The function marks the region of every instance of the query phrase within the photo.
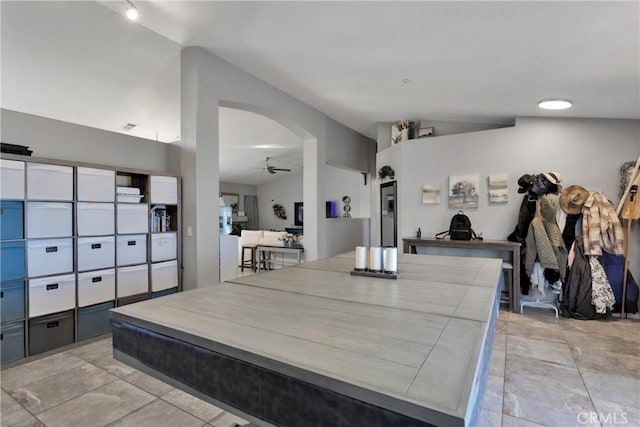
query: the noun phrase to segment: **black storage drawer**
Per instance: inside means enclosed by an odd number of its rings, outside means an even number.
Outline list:
[[[33,355],[70,344],[74,343],[74,311],[70,310],[63,312],[29,319],[29,355]]]
[[[17,360],[25,357],[24,322],[16,322],[3,325],[0,328],[0,362],[2,364]]]

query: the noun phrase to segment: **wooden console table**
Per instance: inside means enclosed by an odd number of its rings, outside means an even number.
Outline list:
[[[417,254],[416,247],[425,247],[448,248],[464,250],[488,250],[503,253],[509,253],[509,260],[514,268],[511,270],[512,278],[509,291],[509,310],[513,312],[519,312],[520,278],[520,243],[506,240],[476,240],[466,241],[443,239],[438,239],[431,237],[424,237],[420,238],[412,237],[407,238],[403,238],[403,253]],[[491,257],[483,254],[482,257]]]

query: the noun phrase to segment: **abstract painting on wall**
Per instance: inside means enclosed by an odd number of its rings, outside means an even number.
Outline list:
[[[489,198],[490,203],[508,203],[508,174],[494,174],[488,176]]]
[[[423,185],[422,190],[422,204],[440,204],[440,199],[441,187],[434,185]]]
[[[448,203],[449,207],[458,209],[465,208],[477,208],[479,205],[479,196],[478,192],[479,186],[479,174],[469,174],[467,175],[451,175],[449,178],[449,192]]]

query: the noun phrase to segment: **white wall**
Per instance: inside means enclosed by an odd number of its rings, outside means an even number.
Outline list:
[[[430,236],[448,228],[451,216],[457,211],[447,207],[448,175],[477,173],[480,177],[479,209],[465,209],[476,232],[482,232],[485,238],[505,239],[515,226],[522,195],[517,193],[517,179],[523,174],[556,171],[563,176],[563,185],[579,184],[588,189],[601,191],[617,205],[619,169],[624,162],[636,160],[639,154],[638,139],[640,132],[640,120],[557,119],[545,118],[518,118],[515,127],[415,140],[398,144],[378,154],[378,167],[389,163],[395,170],[398,183],[398,238],[415,235],[416,228],[421,226],[423,236]],[[509,200],[507,204],[492,205],[488,203],[486,176],[506,172],[509,176]],[[421,188],[423,184],[442,185],[442,196],[440,205],[423,205],[421,201]],[[636,232],[631,243],[631,253],[640,254],[639,236]],[[631,264],[634,275],[639,278],[640,266]]]
[[[348,195],[351,199],[351,218],[370,217],[370,182],[365,187],[363,176],[361,172],[340,168],[328,165],[326,169],[326,201],[335,201],[338,213],[341,217],[344,213],[344,204],[342,200],[344,196]]]
[[[31,156],[68,161],[92,163],[123,168],[129,168],[170,173],[177,173],[176,167],[172,167],[171,153],[175,144],[168,144],[74,124],[9,110],[1,109],[1,132],[2,142],[27,146],[34,152]]]
[[[259,223],[261,228],[267,230],[271,229],[278,230],[284,230],[285,227],[294,227],[294,202],[303,202],[303,177],[302,173],[290,174],[283,173],[280,179],[263,184],[257,186],[257,192],[259,215]],[[287,220],[278,219],[273,212],[273,204],[281,204],[285,208],[287,216]]]
[[[328,220],[328,251],[330,256],[352,251],[358,246],[370,246],[370,218],[354,218],[350,219],[338,218]]]

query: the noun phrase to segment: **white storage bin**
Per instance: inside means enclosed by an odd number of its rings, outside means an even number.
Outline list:
[[[149,224],[148,226],[149,217],[148,204],[117,204],[117,234],[139,234],[148,232]]]
[[[78,271],[82,271],[113,267],[115,264],[115,236],[105,236],[103,237],[89,237],[77,239],[78,267]]]
[[[151,270],[152,292],[154,292],[178,286],[178,275],[177,260],[153,264],[151,264]]]
[[[142,199],[145,196],[141,195],[121,194],[117,194],[117,202],[120,203],[140,203]]]
[[[28,163],[26,168],[27,180],[27,199],[34,200],[62,200],[69,201],[73,200],[73,167],[38,163]]]
[[[116,247],[116,253],[117,265],[127,265],[138,264],[147,262],[147,234],[142,234],[140,235],[133,235],[117,236]]]
[[[115,171],[93,168],[77,167],[77,199],[81,201],[108,202],[113,202],[115,198]]]
[[[66,239],[27,240],[27,254],[28,258],[27,269],[29,277],[35,277],[56,274],[65,273],[73,271],[73,238]]]
[[[151,261],[153,262],[177,259],[177,233],[160,233],[151,235]]]
[[[150,176],[150,184],[151,204],[177,204],[178,195],[177,188],[177,177],[159,176]]]
[[[128,267],[119,267],[117,270],[117,297],[119,298],[144,293],[149,291],[148,286],[148,272],[149,274],[148,264],[147,264]]]
[[[88,236],[107,235],[114,234],[115,224],[115,204],[111,203],[97,203],[77,202],[77,214],[76,218],[77,224],[77,232],[79,236]]]
[[[29,280],[29,318],[40,316],[65,310],[74,309],[76,305],[76,278],[74,274],[65,275]]]
[[[27,202],[27,234],[28,238],[60,237],[73,236],[72,221],[72,203],[44,202]]]
[[[25,193],[25,163],[21,161],[17,161],[4,159],[0,159],[0,197],[3,199],[24,199]]]
[[[111,301],[115,299],[115,269],[102,270],[82,273],[78,273],[78,306],[83,307],[107,301]]]

